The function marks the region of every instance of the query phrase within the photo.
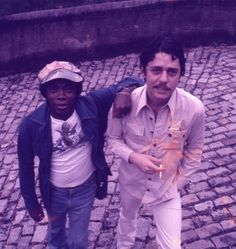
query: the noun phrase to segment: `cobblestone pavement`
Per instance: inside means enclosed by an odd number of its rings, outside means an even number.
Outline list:
[[[192,176],[191,183],[185,186],[182,192],[183,216],[182,237],[183,249],[236,248],[236,162],[236,81],[236,45],[230,46],[221,45],[217,47],[200,47],[186,50],[187,62],[187,74],[182,78],[180,86],[202,99],[206,107],[206,140],[202,165],[199,171]],[[38,86],[36,82],[36,73],[13,74],[0,78],[0,139],[1,143],[0,170],[0,248],[8,249],[19,248],[28,248],[39,249],[46,248],[46,237],[47,221],[37,224],[29,218],[24,208],[23,200],[20,194],[18,175],[18,166],[16,152],[16,146],[17,128],[22,118],[28,113],[36,108],[44,100],[39,96]],[[119,208],[119,190],[117,183],[118,160],[107,150],[107,158],[113,173],[109,180],[109,196],[104,200],[100,201],[96,200],[92,214],[90,226],[89,249],[115,249],[115,239]],[[138,54],[126,55],[100,61],[88,61],[82,63],[82,71],[85,76],[84,91],[114,83],[127,75],[139,75]],[[139,215],[137,236],[134,249],[153,249],[157,248],[154,237],[155,228],[152,221],[152,214],[146,207],[142,207]]]

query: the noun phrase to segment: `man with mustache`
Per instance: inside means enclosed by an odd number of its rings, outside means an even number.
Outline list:
[[[204,107],[201,101],[189,93],[177,87],[181,76],[185,71],[185,61],[184,52],[179,42],[170,36],[163,36],[152,43],[141,53],[140,62],[144,75],[146,85],[136,89],[132,92],[132,109],[130,114],[120,119],[109,116],[107,133],[108,143],[114,153],[121,158],[119,177],[121,204],[120,218],[118,224],[117,249],[130,249],[135,241],[138,211],[142,203],[146,204],[152,209],[156,230],[156,240],[161,249],[181,249],[181,204],[180,195],[178,190],[187,178],[199,168],[201,159],[204,140]]]

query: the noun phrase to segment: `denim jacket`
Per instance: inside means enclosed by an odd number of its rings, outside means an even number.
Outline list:
[[[25,202],[26,208],[30,210],[38,209],[40,206],[35,189],[35,182],[34,165],[38,161],[34,159],[37,157],[39,162],[39,183],[40,191],[45,207],[48,208],[50,204],[50,191],[51,187],[50,180],[50,176],[52,149],[52,144],[51,125],[49,109],[47,103],[44,103],[38,108],[24,119],[20,125],[18,139],[18,147],[19,173],[21,192]],[[113,86],[92,92],[86,96],[79,96],[76,107],[76,111],[80,118],[83,132],[87,140],[91,143],[92,149],[91,158],[96,170],[97,192],[96,197],[100,199],[104,198],[107,194],[107,189],[108,177],[110,171],[106,163],[103,150],[104,144],[104,132],[106,131],[107,123],[107,118],[109,110],[112,104],[117,91],[118,91],[123,87],[133,85],[143,85],[142,81],[135,78],[126,78],[126,79]]]

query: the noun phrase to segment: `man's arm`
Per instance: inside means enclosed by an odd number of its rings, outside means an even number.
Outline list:
[[[115,99],[113,103],[113,117],[120,118],[121,118],[127,115],[131,110],[132,105],[131,102],[131,95],[132,91],[138,87],[137,85],[130,85],[130,86],[122,88],[121,90],[116,93],[116,95]]]
[[[131,88],[142,86],[144,82],[143,81],[139,79],[134,77],[129,77],[131,78],[125,78],[124,80],[120,81],[116,84],[106,88],[102,88],[95,91],[90,92],[89,94],[92,98],[97,107],[99,121],[100,129],[100,134],[104,134],[106,130],[107,126],[107,123],[108,113],[117,94],[118,93],[119,93],[124,89],[126,92],[125,88],[129,87],[133,87]],[[131,99],[130,94],[128,95],[124,95],[118,94],[122,99],[120,99],[119,104],[120,102],[118,109],[119,107],[120,116],[123,116],[123,111],[124,109],[127,114],[127,109],[131,109]],[[129,107],[125,106],[127,102],[128,102]],[[124,100],[124,97],[126,97],[126,100]]]
[[[21,193],[24,199],[25,204],[31,217],[36,221],[39,221],[43,219],[44,215],[42,208],[37,199],[35,188],[34,162],[34,158],[32,144],[30,137],[30,132],[28,127],[27,129],[27,123],[25,119],[20,126],[19,129],[18,142],[17,147],[19,166],[19,176]]]
[[[107,116],[112,104],[116,97],[115,111],[117,116],[122,117],[124,112],[125,113],[130,110],[131,106],[131,103],[130,94],[135,88],[143,85],[144,81],[136,77],[127,77],[116,84],[106,88],[102,88],[92,92],[90,94],[93,98],[94,99],[99,110],[102,110],[106,115]]]

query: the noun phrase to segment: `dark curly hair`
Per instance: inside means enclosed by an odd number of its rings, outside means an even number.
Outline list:
[[[184,75],[185,71],[185,62],[186,60],[184,55],[184,51],[179,41],[174,38],[173,36],[169,35],[165,35],[153,41],[144,49],[140,55],[140,64],[141,68],[145,71],[147,64],[155,58],[155,54],[159,52],[163,52],[171,55],[173,60],[177,58],[179,59],[180,66],[181,70],[181,75]]]

